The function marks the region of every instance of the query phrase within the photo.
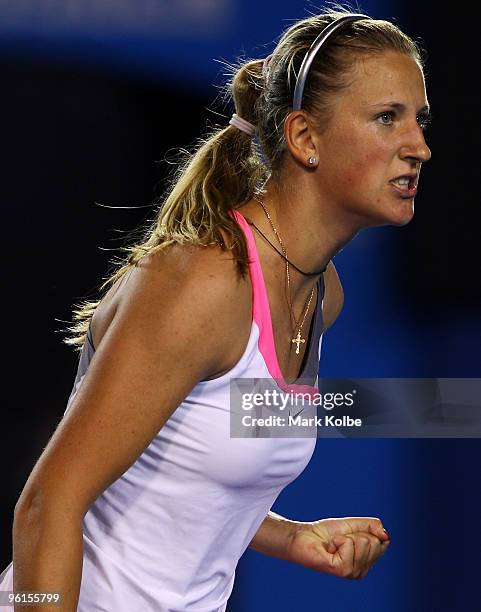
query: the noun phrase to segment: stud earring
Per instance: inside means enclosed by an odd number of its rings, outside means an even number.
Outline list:
[[[308,159],[309,166],[310,165],[312,166],[315,165],[317,161],[316,157],[313,156]]]

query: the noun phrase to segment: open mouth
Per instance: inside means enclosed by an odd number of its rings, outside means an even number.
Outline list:
[[[390,183],[396,191],[401,197],[406,198],[410,198],[415,196],[417,192],[417,185],[418,175],[404,175],[390,181]]]

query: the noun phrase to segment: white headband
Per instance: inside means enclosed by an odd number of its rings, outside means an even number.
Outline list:
[[[239,116],[235,112],[228,124],[233,125],[250,136],[252,137],[256,129],[254,125]]]

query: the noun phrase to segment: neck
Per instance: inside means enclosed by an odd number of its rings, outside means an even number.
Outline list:
[[[297,267],[306,272],[322,270],[329,262],[357,233],[361,229],[359,220],[348,219],[336,211],[336,207],[320,196],[299,185],[297,191],[293,189],[279,193],[272,184],[267,183],[265,190],[265,194],[249,201],[240,208],[240,212],[251,220],[270,240],[281,251],[278,240],[258,200],[264,204],[284,244],[288,257]],[[293,298],[306,295],[316,283],[320,276],[306,276],[297,271],[291,266],[291,286]],[[285,269],[285,260],[267,246],[263,249],[269,266]]]

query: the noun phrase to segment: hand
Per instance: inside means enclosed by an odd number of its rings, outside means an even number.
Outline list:
[[[372,566],[387,549],[390,543],[390,539],[379,518],[371,517],[345,517],[324,519],[308,523],[299,523],[299,527],[292,533],[288,548],[288,554],[289,560],[318,571],[348,579],[357,579],[365,577]]]

